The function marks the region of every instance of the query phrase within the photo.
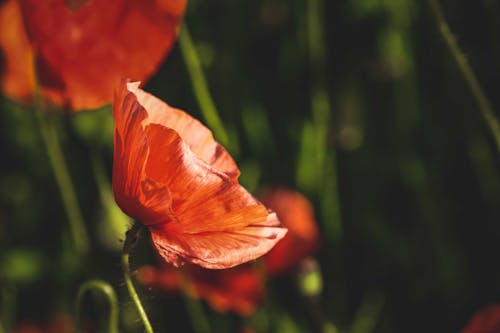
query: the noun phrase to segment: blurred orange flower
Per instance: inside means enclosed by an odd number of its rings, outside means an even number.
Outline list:
[[[260,198],[265,205],[276,213],[282,223],[288,230],[287,234],[264,258],[267,272],[271,275],[275,275],[283,273],[293,267],[305,258],[313,253],[319,247],[319,235],[312,205],[302,194],[285,188],[274,188],[264,192]]]
[[[75,327],[73,318],[67,314],[60,313],[56,315],[49,320],[46,324],[42,325],[37,325],[30,323],[25,322],[20,324],[14,329],[14,333],[71,333],[75,332]],[[89,332],[87,329],[85,332]]]
[[[154,246],[165,260],[177,266],[187,261],[210,269],[229,268],[259,257],[269,251],[286,233],[274,213],[269,213],[265,206],[251,196],[238,182],[239,170],[228,152],[215,141],[210,131],[199,122],[181,110],[175,109],[139,88],[139,82],[130,83],[123,81],[115,96],[114,108],[115,126],[114,144],[113,187],[116,202],[126,214],[140,221],[149,228]]]
[[[500,304],[494,304],[481,309],[474,315],[467,325],[460,333],[496,333],[500,332]]]
[[[262,280],[251,263],[238,266],[224,270],[208,270],[192,265],[186,265],[186,271],[182,272],[167,264],[163,269],[159,269],[149,266],[142,267],[139,271],[138,277],[139,281],[145,285],[154,287],[164,291],[179,292],[182,288],[181,283],[184,278],[186,284],[184,288],[191,297],[205,299],[215,311],[224,312],[232,311],[242,316],[248,316],[255,312],[256,308],[262,301],[264,297],[264,288]]]
[[[6,70],[2,78],[2,85],[7,95],[13,98],[25,98],[33,93],[34,83],[32,62],[36,63],[37,77],[43,89],[44,95],[50,100],[63,103],[72,110],[97,108],[111,101],[116,83],[123,77],[132,77],[138,80],[146,80],[153,74],[175,41],[187,0],[75,0],[71,1],[63,0],[24,0],[20,2],[27,34],[31,42],[32,50],[27,43],[17,2],[10,0],[4,5],[1,22],[2,36],[0,43],[6,62]],[[34,62],[32,56],[34,50]]]

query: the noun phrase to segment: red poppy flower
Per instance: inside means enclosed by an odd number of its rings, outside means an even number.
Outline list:
[[[92,0],[77,0],[73,1],[61,0],[22,0],[21,5],[25,26],[33,47],[38,78],[46,96],[53,100],[62,100],[71,110],[95,108],[111,101],[116,83],[124,76],[132,77],[139,80],[145,80],[151,76],[174,43],[187,0],[108,0],[104,1]]]
[[[467,325],[460,333],[496,333],[500,332],[500,304],[494,304],[486,307],[482,309],[474,315]]]
[[[215,141],[210,131],[199,122],[181,110],[175,109],[139,88],[139,82],[129,83],[123,81],[115,96],[114,108],[115,126],[114,144],[113,189],[117,203],[126,214],[140,221],[149,228],[154,246],[166,261],[178,265],[186,261],[211,269],[228,268],[256,258],[268,252],[286,233],[275,214],[271,213],[236,182],[240,171],[227,151]]]
[[[139,271],[138,277],[139,281],[145,285],[160,289],[165,291],[176,292],[181,291],[181,282],[184,274],[186,279],[186,290],[191,297],[200,298],[206,300],[215,311],[222,312],[232,311],[242,316],[248,316],[255,312],[256,308],[262,301],[264,297],[264,287],[261,278],[251,264],[246,264],[224,270],[208,270],[192,265],[187,265],[185,273],[171,266],[166,266],[162,269],[158,269],[150,266],[142,267]]]
[[[312,205],[304,196],[299,193],[283,188],[277,188],[265,192],[261,197],[262,202],[276,213],[283,224],[288,230],[287,235],[264,257],[267,271],[270,275],[274,275],[282,273],[293,267],[302,260],[313,253],[317,249],[319,242],[319,235]]]
[[[17,0],[8,0],[0,4],[0,79],[1,89],[4,94],[9,97],[17,100],[28,101],[32,96],[35,84],[33,64],[33,54],[31,46],[25,33],[21,11]]]

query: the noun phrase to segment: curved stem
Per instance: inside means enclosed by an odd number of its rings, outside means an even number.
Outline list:
[[[436,0],[429,0],[430,6],[433,12],[439,28],[440,33],[457,64],[461,73],[478,104],[481,114],[489,129],[493,137],[498,150],[500,151],[500,124],[489,101],[484,93],[478,80],[474,72],[468,62],[466,57],[460,49],[445,19],[438,1]]]
[[[81,211],[78,202],[75,189],[65,160],[63,154],[57,130],[53,119],[48,119],[43,109],[43,103],[40,96],[36,96],[36,116],[39,124],[42,137],[46,147],[50,162],[52,166],[57,185],[58,185],[66,214],[68,218],[71,236],[76,249],[79,254],[86,254],[89,248],[89,241]]]
[[[129,261],[129,256],[139,236],[142,229],[142,225],[135,223],[129,231],[127,231],[126,236],[124,243],[121,260],[124,278],[129,293],[135,305],[145,329],[147,333],[154,333],[153,329],[148,318],[133,284],[131,277]]]
[[[77,297],[76,310],[76,319],[77,329],[81,329],[81,319],[80,315],[81,311],[81,304],[82,304],[84,295],[89,291],[94,290],[101,292],[105,296],[109,303],[109,309],[110,307],[107,329],[107,333],[118,333],[118,313],[119,313],[117,297],[115,292],[112,286],[106,282],[101,280],[89,280],[80,286]]]
[[[208,87],[198,55],[189,33],[187,26],[184,23],[179,35],[179,43],[182,54],[188,70],[192,86],[202,114],[208,125],[213,131],[218,140],[223,146],[228,147],[229,143],[229,138],[226,130],[221,120],[209,91]],[[235,146],[234,142],[232,145]]]

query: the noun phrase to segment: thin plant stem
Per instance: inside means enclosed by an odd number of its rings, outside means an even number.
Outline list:
[[[323,19],[324,9],[324,4],[322,0],[309,0],[307,3],[307,32],[309,63],[312,84],[311,91],[311,107],[313,118],[314,136],[315,134],[316,166],[319,177],[317,183],[319,196],[322,201],[323,213],[323,219],[329,223],[326,226],[328,233],[335,240],[339,240],[342,230],[341,215],[337,175],[337,165],[335,149],[328,149],[328,129],[331,118],[331,106],[326,85],[325,69],[326,65],[325,61],[326,57],[325,42]],[[326,178],[329,184],[324,183]]]
[[[497,148],[500,153],[500,124],[488,99],[484,93],[478,80],[473,70],[469,64],[466,57],[459,47],[446,21],[441,8],[437,0],[429,0],[429,3],[438,25],[439,31],[450,52],[458,65],[459,69],[478,104],[481,114],[489,129],[494,139]]]
[[[184,24],[180,30],[179,39],[179,44],[190,78],[193,90],[202,114],[208,125],[213,131],[219,142],[227,148],[229,145],[229,137],[217,111],[215,104],[210,93],[198,54],[190,36],[187,26]],[[236,146],[235,142],[231,142],[232,146]]]
[[[47,152],[61,196],[63,204],[69,223],[71,237],[75,246],[77,252],[82,255],[87,253],[89,248],[89,240],[84,221],[77,198],[76,193],[60,144],[58,133],[54,119],[48,119],[48,116],[54,116],[45,113],[42,98],[37,92],[36,103],[36,116]]]
[[[142,322],[147,333],[154,333],[154,332],[147,315],[143,307],[139,297],[136,291],[132,281],[130,269],[129,258],[131,252],[136,242],[140,235],[142,228],[141,224],[135,223],[129,231],[127,231],[126,236],[124,243],[121,260],[123,273],[127,289],[135,305]]]
[[[84,296],[88,292],[93,290],[101,292],[106,298],[109,304],[109,312],[108,323],[106,332],[111,333],[119,333],[118,328],[118,320],[119,310],[117,298],[116,294],[112,286],[106,282],[101,280],[89,280],[80,286],[77,297],[76,306],[76,320],[78,332],[80,332],[82,328],[81,317],[81,308]]]

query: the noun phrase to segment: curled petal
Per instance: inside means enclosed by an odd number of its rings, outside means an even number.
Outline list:
[[[239,171],[234,161],[227,151],[219,144],[215,140],[210,130],[197,120],[181,110],[172,107],[150,94],[139,88],[140,82],[127,83],[126,90],[134,94],[138,101],[149,113],[148,119],[148,123],[157,124],[170,128],[176,131],[194,153],[201,159],[215,168],[227,174],[231,179],[236,180],[239,175]]]
[[[274,214],[270,214],[265,221],[258,224],[235,229],[197,233],[182,233],[170,232],[167,225],[162,229],[150,227],[153,243],[161,256],[166,260],[177,266],[187,261],[209,269],[223,269],[232,267],[257,258],[268,252],[286,233],[286,229],[282,228]],[[223,216],[220,221],[223,226]]]

